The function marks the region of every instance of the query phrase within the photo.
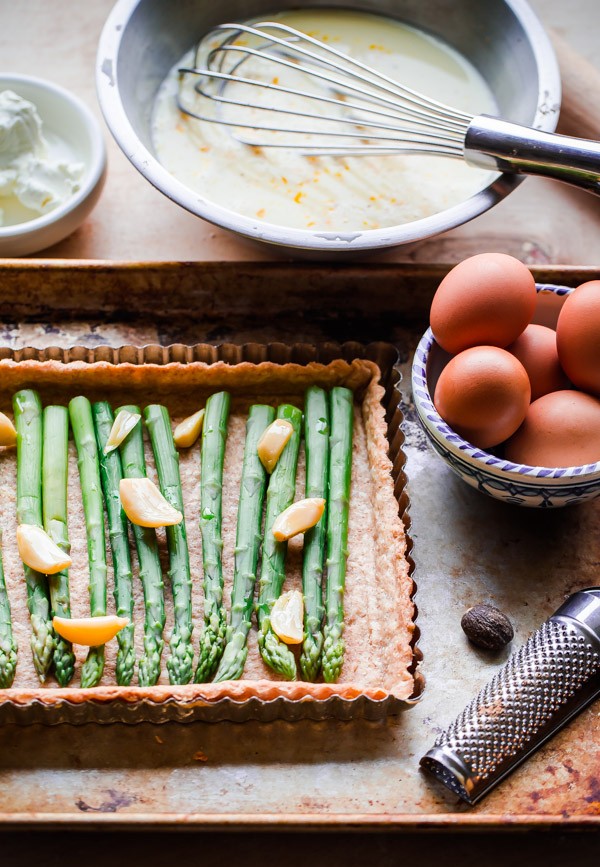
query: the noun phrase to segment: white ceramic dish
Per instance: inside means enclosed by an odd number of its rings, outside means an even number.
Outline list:
[[[9,89],[35,104],[43,123],[44,131],[62,139],[73,153],[74,158],[85,166],[79,190],[52,211],[28,221],[14,225],[0,226],[0,257],[25,256],[53,245],[72,233],[88,216],[100,196],[106,173],[106,150],[100,125],[88,107],[70,92],[46,80],[22,75],[0,74],[0,91]]]

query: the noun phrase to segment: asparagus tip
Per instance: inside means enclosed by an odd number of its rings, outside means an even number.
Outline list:
[[[140,658],[138,668],[138,681],[140,686],[152,686],[156,684],[160,676],[162,651],[164,644],[162,637],[158,638],[155,634],[145,635],[145,650],[144,655]]]
[[[8,689],[13,683],[16,671],[17,661],[17,646],[15,640],[11,640],[0,643],[0,689]]]
[[[237,680],[242,677],[248,652],[246,640],[247,635],[245,631],[238,631],[227,642],[226,646],[215,676],[212,682],[221,682],[231,680]]]
[[[203,683],[209,681],[215,672],[218,666],[224,651],[226,627],[224,610],[220,608],[218,623],[210,622],[206,623],[200,639],[200,654],[195,676],[195,683]]]
[[[31,621],[32,630],[31,639],[31,646],[34,665],[41,683],[45,682],[46,676],[52,661],[55,639],[51,621],[43,619],[37,615],[31,614]]]
[[[75,656],[72,649],[72,644],[61,637],[57,635],[53,655],[53,660],[55,675],[58,682],[61,687],[66,687],[70,682],[74,674],[75,662]]]
[[[117,684],[121,686],[126,686],[130,685],[134,674],[136,658],[135,655],[135,648],[133,643],[134,631],[133,621],[126,625],[117,635],[117,639],[119,647],[117,656],[115,672],[116,676]]]
[[[97,686],[101,679],[104,669],[105,656],[104,655],[104,645],[95,647],[91,647],[88,654],[81,671],[81,688],[88,688]]]
[[[290,680],[296,680],[297,675],[295,658],[293,654],[284,643],[279,640],[271,628],[269,619],[267,618],[259,635],[259,646],[262,657],[265,663],[275,671]]]
[[[305,633],[300,660],[300,669],[305,680],[311,682],[315,681],[319,673],[321,662],[321,656],[323,648],[323,636],[321,631],[313,633]]]
[[[182,685],[189,684],[193,677],[193,650],[190,639],[191,634],[182,634],[182,632],[174,629],[170,642],[170,655],[167,661],[167,668],[171,684]]]
[[[332,683],[336,682],[340,674],[342,667],[344,658],[345,644],[340,634],[336,632],[326,633],[323,648],[322,665],[322,669],[324,681],[328,683]]]

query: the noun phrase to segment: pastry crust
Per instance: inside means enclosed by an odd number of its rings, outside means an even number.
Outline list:
[[[122,364],[73,362],[1,360],[0,365],[0,409],[7,410],[13,393],[24,386],[38,388],[44,403],[63,403],[83,392],[92,400],[106,397],[115,407],[122,403],[162,402],[169,408],[174,424],[203,404],[208,394],[224,388],[231,392],[232,404],[225,462],[223,515],[225,599],[228,606],[233,566],[233,551],[247,407],[254,402],[293,402],[301,406],[305,389],[313,383],[328,388],[343,384],[356,394],[345,625],[346,656],[339,684],[285,682],[264,665],[258,653],[255,628],[251,631],[245,675],[241,681],[180,686],[169,686],[165,664],[172,621],[172,601],[169,584],[164,588],[167,619],[161,680],[156,687],[121,687],[113,685],[116,642],[107,644],[107,663],[102,685],[93,689],[58,688],[51,678],[46,686],[39,686],[33,667],[29,647],[30,628],[21,564],[16,551],[16,454],[7,450],[0,456],[0,523],[4,532],[4,565],[12,612],[13,627],[19,646],[19,663],[13,688],[0,691],[0,699],[19,705],[95,702],[177,702],[189,707],[230,699],[239,703],[255,697],[265,702],[280,698],[292,701],[324,701],[335,695],[349,700],[364,696],[377,702],[392,697],[405,701],[414,693],[412,584],[406,554],[406,537],[393,489],[379,368],[370,360],[334,361],[329,364],[217,363]],[[181,452],[181,473],[193,582],[194,649],[203,620],[201,541],[198,525],[200,460],[197,446]],[[69,528],[73,562],[70,578],[73,617],[88,614],[86,536],[74,447],[71,442],[69,476]],[[301,585],[301,540],[294,539],[288,547],[286,590]],[[139,658],[143,637],[143,601],[133,548],[136,641]],[[303,448],[299,464],[296,499],[304,495]],[[164,533],[158,532],[165,575],[167,567]],[[146,440],[148,475],[155,477],[151,451]],[[77,647],[76,683],[86,649]],[[109,613],[114,610],[109,550]]]

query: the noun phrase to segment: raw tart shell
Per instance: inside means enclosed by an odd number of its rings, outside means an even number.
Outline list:
[[[237,703],[255,699],[267,702],[281,698],[295,702],[324,701],[334,696],[344,699],[366,698],[379,702],[392,697],[405,702],[415,693],[413,634],[415,628],[406,536],[394,492],[379,367],[373,361],[363,360],[300,364],[203,362],[155,364],[92,362],[26,361],[0,360],[0,409],[8,407],[13,393],[23,387],[39,388],[43,403],[64,403],[81,392],[92,400],[106,398],[115,407],[123,403],[163,402],[170,408],[174,422],[195,409],[209,394],[225,388],[232,393],[232,420],[238,405],[241,433],[236,451],[241,465],[244,413],[250,402],[300,401],[306,388],[313,383],[328,388],[342,384],[355,392],[355,426],[348,571],[346,591],[346,670],[362,666],[363,676],[346,678],[335,684],[282,681],[259,661],[251,664],[252,645],[247,665],[250,676],[238,681],[174,686],[162,682],[152,687],[101,685],[93,689],[57,688],[52,680],[45,686],[37,685],[30,658],[29,623],[23,586],[15,600],[15,582],[22,582],[22,565],[5,540],[4,563],[15,629],[19,625],[19,665],[14,687],[0,691],[0,698],[16,705],[69,703],[73,704],[119,702],[181,703],[188,707],[229,699]],[[86,546],[78,476],[69,468],[69,528],[75,569],[77,547],[83,572]],[[200,533],[191,531],[198,521],[186,502],[186,515],[192,563],[201,559]],[[353,545],[360,536],[361,544],[373,546],[365,561],[374,568],[355,571]],[[108,645],[104,680],[114,679],[115,641]],[[142,632],[141,589],[136,587],[136,635],[139,651]],[[202,605],[201,597],[194,611],[194,647],[196,652]],[[359,611],[352,608],[353,588],[361,588]],[[161,681],[165,681],[168,645],[165,641]],[[110,559],[109,553],[109,611],[113,610]],[[191,448],[186,457],[199,465],[198,453]],[[300,564],[299,547],[287,557]],[[226,537],[227,503],[224,494],[224,533]],[[301,496],[303,480],[299,477],[296,497]],[[358,485],[359,477],[371,479],[369,485]],[[170,589],[165,586],[165,603],[169,607]],[[78,648],[78,663],[85,657],[85,649]],[[227,578],[229,564],[224,552],[224,572]],[[0,514],[5,533],[8,514]],[[135,586],[137,559],[132,552]],[[0,509],[6,513],[6,495]],[[18,671],[28,667],[28,677]],[[182,462],[182,481],[187,477]],[[165,638],[171,629],[168,620]],[[7,463],[6,451],[1,462]]]

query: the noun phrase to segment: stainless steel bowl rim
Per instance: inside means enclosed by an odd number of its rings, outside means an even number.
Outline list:
[[[315,251],[356,251],[375,250],[422,240],[452,229],[478,216],[496,204],[524,180],[524,176],[506,174],[498,175],[489,185],[461,203],[431,216],[408,223],[381,229],[337,233],[290,228],[250,218],[211,202],[174,178],[141,142],[129,121],[121,101],[117,79],[117,59],[125,25],[142,0],[118,0],[107,19],[100,38],[97,57],[96,79],[99,102],[106,122],[113,136],[129,160],[148,181],[171,200],[193,213],[212,223],[254,240],[285,247]],[[533,127],[551,133],[556,127],[560,107],[561,91],[559,68],[550,41],[536,15],[525,0],[503,0],[524,28],[534,55],[539,76],[538,100]]]

